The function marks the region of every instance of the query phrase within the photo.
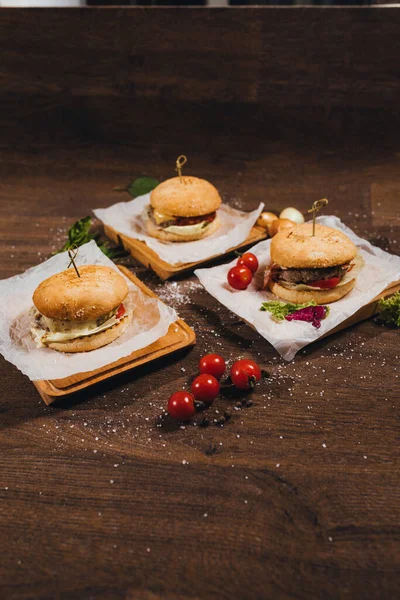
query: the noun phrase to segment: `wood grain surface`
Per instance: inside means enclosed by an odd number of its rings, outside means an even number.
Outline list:
[[[46,408],[30,380],[0,357],[0,597],[9,600],[98,599],[157,600],[233,599],[392,599],[400,597],[399,399],[399,332],[369,320],[317,343],[286,364],[258,334],[209,296],[193,276],[162,283],[142,266],[130,260],[129,267],[195,329],[198,342],[193,349],[93,387],[60,404]],[[392,253],[399,253],[400,146],[398,53],[400,12],[393,10],[252,10],[213,13],[181,10],[15,11],[0,9],[0,278],[13,276],[42,261],[64,243],[67,229],[75,220],[126,197],[113,189],[144,173],[163,179],[172,175],[177,155],[186,152],[191,173],[210,179],[231,206],[251,210],[262,200],[271,211],[294,205],[304,212],[316,198],[329,197],[329,209],[359,234]],[[255,358],[271,375],[252,393],[253,406],[235,411],[237,398],[224,394],[209,412],[216,419],[229,407],[233,417],[223,426],[176,425],[162,416],[169,394],[190,384],[200,356],[217,350],[230,361],[242,356]]]
[[[105,235],[117,244],[121,245],[131,256],[147,268],[152,270],[163,280],[169,279],[173,277],[186,275],[198,268],[206,267],[215,262],[215,260],[221,257],[221,253],[212,256],[205,260],[191,263],[184,262],[177,265],[173,265],[161,259],[155,251],[148,247],[146,243],[119,233],[111,227],[103,224]],[[223,257],[235,256],[235,252],[243,254],[248,248],[265,239],[267,235],[265,228],[255,225],[251,230],[247,238],[238,245],[229,249],[223,253]]]

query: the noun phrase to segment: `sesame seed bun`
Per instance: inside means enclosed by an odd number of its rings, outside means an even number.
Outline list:
[[[109,344],[122,335],[128,327],[132,319],[132,313],[130,313],[118,323],[110,328],[93,335],[76,338],[68,341],[60,342],[51,342],[46,345],[50,348],[58,351],[70,353],[86,352],[94,350]]]
[[[172,178],[165,181],[160,184],[151,192],[150,201],[150,205],[159,212],[164,214],[181,217],[194,217],[208,214],[214,212],[220,207],[221,201],[220,195],[215,187],[207,181],[196,177],[186,176],[182,176],[182,183],[179,177]]]
[[[209,236],[219,228],[221,222],[217,214],[214,219],[207,227],[195,234],[185,235],[180,235],[163,230],[162,228],[154,224],[152,220],[148,217],[146,217],[146,224],[147,230],[150,235],[163,241],[174,242],[187,242],[205,238]]]
[[[355,278],[343,285],[335,287],[331,289],[310,291],[298,291],[294,289],[289,289],[271,280],[268,282],[268,286],[272,293],[282,299],[296,304],[300,304],[312,301],[313,300],[318,304],[325,304],[334,302],[340,299],[350,292],[353,288],[356,282]]]
[[[46,317],[67,321],[91,321],[114,310],[126,298],[129,290],[125,279],[112,268],[98,265],[87,265],[78,267],[80,278],[72,267],[62,272],[52,276],[42,282],[35,291],[33,295],[33,302],[38,311]]]
[[[272,238],[270,250],[272,262],[286,268],[323,268],[335,266],[347,263],[354,259],[357,253],[357,248],[345,234],[335,229],[318,224],[315,227],[315,236],[312,235],[312,223],[305,223],[290,229],[283,229]]]

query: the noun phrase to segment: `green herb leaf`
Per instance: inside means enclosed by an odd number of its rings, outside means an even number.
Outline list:
[[[283,321],[287,315],[303,308],[311,306],[316,306],[316,301],[311,301],[306,303],[300,304],[287,303],[279,301],[270,301],[262,303],[260,310],[263,311],[268,311],[272,313],[272,317],[277,321]]]
[[[114,260],[125,257],[129,255],[129,252],[125,250],[122,246],[118,246],[114,248],[110,247],[109,246],[107,242],[103,242],[101,243],[97,243],[98,246],[101,251],[109,258],[113,260]]]
[[[90,231],[92,224],[92,220],[90,216],[84,218],[79,220],[72,225],[68,232],[68,239],[61,249],[54,253],[57,254],[66,251],[72,247],[79,247],[93,240],[94,240],[102,252],[111,259],[116,259],[129,255],[121,245],[114,248],[110,248],[107,242],[100,242],[100,233],[91,233]]]
[[[394,325],[400,328],[400,292],[396,292],[395,294],[385,299],[381,299],[378,304],[378,308],[379,312],[378,316],[379,320],[389,325]]]
[[[135,179],[125,190],[134,198],[148,193],[152,190],[159,185],[159,181],[153,178],[149,177],[142,176]]]

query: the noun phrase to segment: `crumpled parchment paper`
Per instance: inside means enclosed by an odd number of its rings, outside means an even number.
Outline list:
[[[251,250],[259,259],[259,268],[249,287],[243,291],[233,290],[227,283],[227,272],[236,263],[236,259],[227,264],[205,269],[199,269],[194,272],[207,291],[229,309],[254,327],[262,337],[268,340],[285,360],[291,361],[298,351],[307,345],[322,337],[371,301],[390,284],[400,279],[400,257],[388,253],[372,245],[367,241],[359,237],[335,216],[324,216],[316,218],[318,223],[343,231],[357,246],[365,264],[358,277],[354,288],[348,295],[336,302],[330,304],[330,315],[321,324],[320,329],[316,329],[309,323],[298,321],[283,321],[279,323],[273,320],[271,313],[259,311],[263,302],[277,299],[272,293],[261,289],[265,268],[270,262],[270,239],[257,244]]]
[[[32,296],[37,286],[46,278],[67,268],[69,261],[68,252],[57,255],[19,275],[0,281],[0,352],[4,357],[32,380],[42,380],[63,378],[74,374],[98,369],[149,345],[167,333],[170,325],[179,318],[174,310],[166,306],[158,300],[145,295],[139,288],[126,278],[130,290],[126,304],[134,308],[132,322],[123,335],[109,345],[90,352],[71,354],[62,353],[48,348],[37,348],[30,335],[30,320],[29,311],[32,306]],[[99,264],[112,267],[123,276],[114,263],[99,250],[95,242],[91,242],[80,247],[75,261],[78,266],[86,264]]]
[[[243,242],[248,236],[263,209],[264,205],[260,204],[257,209],[249,213],[240,211],[223,204],[218,211],[221,222],[220,228],[210,236],[203,239],[189,242],[163,242],[147,234],[142,217],[143,211],[150,201],[150,193],[129,201],[115,204],[105,209],[93,209],[94,214],[97,218],[120,233],[132,238],[144,241],[149,247],[156,252],[161,259],[173,265],[182,264],[204,260],[216,255],[221,254]]]

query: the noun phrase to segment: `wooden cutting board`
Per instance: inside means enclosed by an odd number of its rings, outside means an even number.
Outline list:
[[[252,228],[247,238],[240,244],[232,248],[221,254],[214,255],[202,261],[173,265],[161,259],[156,252],[147,246],[145,242],[132,238],[120,233],[108,225],[104,225],[104,231],[107,236],[116,243],[121,245],[137,260],[146,267],[151,269],[163,280],[192,271],[200,266],[205,266],[213,260],[220,257],[230,254],[235,251],[242,250],[267,238],[266,229],[256,226]]]
[[[196,340],[195,333],[181,318],[180,319],[170,325],[167,334],[150,345],[99,369],[88,372],[78,373],[65,378],[53,380],[38,380],[33,382],[44,402],[48,405],[61,398],[132,369],[159,358],[195,344]],[[158,297],[132,273],[126,268],[120,265],[121,272],[127,277],[147,295],[154,298]]]

